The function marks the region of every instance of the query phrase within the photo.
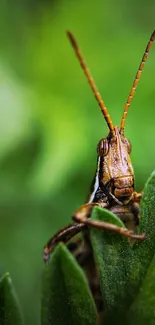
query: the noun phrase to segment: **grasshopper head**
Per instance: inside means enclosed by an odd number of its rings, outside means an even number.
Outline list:
[[[104,190],[106,188],[108,192],[112,193],[115,197],[121,200],[125,199],[126,200],[130,199],[134,190],[134,174],[130,156],[131,150],[131,145],[130,141],[121,134],[118,127],[114,127],[113,133],[110,132],[107,138],[101,139],[97,147],[99,163],[99,184],[100,188]]]

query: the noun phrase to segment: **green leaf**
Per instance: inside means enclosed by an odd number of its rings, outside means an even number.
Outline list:
[[[105,309],[104,324],[112,324],[117,321],[120,324],[124,322],[128,316],[127,312],[134,300],[138,296],[137,300],[140,304],[140,296],[143,302],[144,300],[143,295],[150,297],[145,291],[147,281],[145,278],[154,255],[155,251],[155,175],[154,171],[145,186],[144,193],[141,205],[141,217],[139,231],[142,232],[146,232],[146,237],[144,241],[138,241],[138,239],[132,247],[128,240],[122,236],[113,233],[108,231],[103,231],[95,229],[90,229],[93,248],[97,265],[99,270],[100,276],[101,289],[104,302]],[[119,218],[107,210],[96,207],[92,213],[92,218],[96,220],[101,220],[110,222],[119,226],[124,226]],[[150,282],[151,289],[155,287],[152,279]],[[150,318],[155,320],[155,316],[150,313]],[[135,305],[131,312],[139,308]],[[144,286],[141,292],[142,280]],[[148,300],[148,306],[150,301]]]
[[[74,258],[68,250],[63,244],[59,244],[51,256],[51,260],[45,271],[43,282],[43,287],[41,324],[44,325],[66,325],[83,325],[87,324],[89,325],[93,325],[97,324],[97,315],[95,305],[89,289],[87,281],[84,274],[82,270],[78,265]]]
[[[101,289],[104,302],[105,310],[106,314],[104,317],[104,323],[114,320],[116,321],[117,317],[121,319],[123,314],[125,313],[125,305],[127,309],[131,296],[126,294],[127,291],[130,272],[130,261],[132,257],[132,252],[131,247],[128,240],[124,237],[113,233],[109,231],[104,231],[93,228],[91,228],[91,238],[94,251],[95,255],[96,262],[99,270],[100,276]],[[121,227],[125,226],[117,216],[105,209],[94,207],[92,214],[92,219],[105,221],[110,222]]]
[[[1,278],[0,283],[0,325],[19,325],[23,324],[23,320],[21,312],[16,294],[13,287],[11,278],[9,274],[7,273]]]
[[[139,280],[140,284],[143,281],[141,288],[137,297],[131,308],[129,315],[130,323],[133,324],[143,324],[148,323],[149,325],[155,323],[155,314],[154,310],[155,302],[155,294],[154,296],[155,288],[155,233],[155,170],[151,175],[147,182],[145,186],[143,198],[141,204],[141,212],[140,231],[146,231],[146,239],[142,243],[136,242],[134,249],[134,254],[137,271],[139,274]]]
[[[138,294],[134,302],[128,312],[129,324],[134,325],[146,325],[144,324],[154,325],[155,323],[155,272],[155,256],[149,268],[149,269],[140,289]]]
[[[145,186],[144,191],[143,197],[141,203],[140,223],[139,230],[140,232],[144,232],[146,233],[146,237],[144,241],[142,242],[136,241],[134,248],[135,257],[140,263],[139,269],[140,275],[142,279],[146,273],[149,266],[153,258],[155,251],[155,170],[151,175],[147,182]]]

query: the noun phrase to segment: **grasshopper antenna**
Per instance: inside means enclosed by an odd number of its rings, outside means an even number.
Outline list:
[[[136,89],[142,73],[142,71],[144,67],[146,61],[148,57],[149,52],[151,48],[152,44],[155,39],[155,30],[154,30],[147,45],[138,70],[136,75],[131,89],[125,106],[121,122],[120,131],[120,132],[123,136],[124,133],[125,123],[128,111],[129,108],[134,95]]]
[[[73,35],[70,31],[67,31],[67,34],[72,45],[79,60],[81,66],[85,74],[93,92],[98,103],[100,107],[106,121],[110,131],[113,133],[114,127],[110,116],[103,100],[96,86],[88,68],[81,53],[77,43]]]

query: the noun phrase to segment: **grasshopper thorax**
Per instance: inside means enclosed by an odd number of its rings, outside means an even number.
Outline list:
[[[122,135],[117,125],[112,132],[110,132],[107,138],[101,139],[99,143],[97,148],[98,154],[98,167],[99,187],[104,190],[106,190],[119,200],[124,201],[130,201],[134,190],[134,174],[132,165],[130,157],[131,149],[131,145],[129,140]]]

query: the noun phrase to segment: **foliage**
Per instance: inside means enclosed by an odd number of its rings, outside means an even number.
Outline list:
[[[0,280],[0,324],[3,325],[11,325],[15,324],[17,325],[21,325],[23,324],[23,320],[22,315],[18,301],[15,291],[12,284],[12,281],[9,274],[7,272]]]
[[[56,249],[52,256],[50,263],[45,272],[43,286],[42,311],[42,325],[48,325],[53,324],[57,325],[61,324],[72,325],[86,324],[93,325],[97,324],[96,320],[97,318],[97,314],[95,310],[95,306],[89,289],[88,284],[83,272],[80,268],[75,261],[73,257],[65,247],[61,243]]]

